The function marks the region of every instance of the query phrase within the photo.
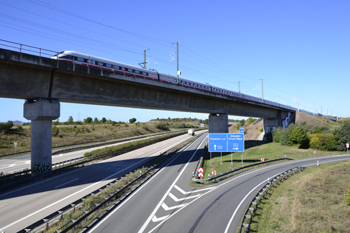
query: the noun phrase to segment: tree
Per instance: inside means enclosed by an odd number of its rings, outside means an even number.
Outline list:
[[[105,117],[104,116],[101,120],[102,123],[105,123],[107,121]]]
[[[297,144],[297,148],[299,148],[299,144],[304,145],[304,143],[308,140],[307,135],[305,131],[302,127],[299,126],[292,129],[290,133],[289,138],[292,142]]]
[[[99,123],[99,121],[97,117],[94,118],[94,123],[97,124]]]
[[[88,124],[92,123],[92,119],[93,118],[89,117],[85,119],[84,118],[84,123]]]
[[[71,124],[74,123],[73,118],[72,116],[69,116],[69,118],[67,122],[67,123]]]
[[[344,122],[340,129],[339,130],[335,130],[334,134],[338,139],[338,145],[337,150],[342,151],[346,150],[346,143],[349,143],[350,141],[350,121],[344,121]]]
[[[135,122],[136,122],[137,119],[135,118],[131,118],[130,120],[129,118],[129,123],[131,123],[131,124]]]

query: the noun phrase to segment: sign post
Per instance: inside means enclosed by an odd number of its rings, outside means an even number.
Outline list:
[[[349,143],[346,143],[347,151],[347,153],[348,155]]]
[[[17,142],[14,142],[15,150],[15,154],[16,152],[16,150]]]

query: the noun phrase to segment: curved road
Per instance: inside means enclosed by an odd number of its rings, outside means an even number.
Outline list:
[[[350,155],[333,156],[290,161],[250,170],[215,184],[201,188],[195,188],[188,185],[190,181],[197,162],[200,155],[204,150],[204,145],[207,140],[206,135],[203,135],[184,152],[164,167],[152,178],[120,205],[114,209],[102,220],[90,228],[88,232],[164,232],[168,233],[187,232],[235,232],[240,223],[241,218],[252,199],[261,188],[261,187],[267,183],[267,179],[287,170],[299,166],[308,166],[315,165],[317,160],[323,163],[350,159]]]

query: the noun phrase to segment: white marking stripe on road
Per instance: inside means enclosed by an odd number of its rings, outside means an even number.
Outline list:
[[[183,194],[185,195],[193,193],[200,192],[213,189],[213,187],[201,189],[187,192],[183,190],[179,187],[176,185],[173,187],[175,188]]]
[[[180,208],[186,205],[187,204],[183,204],[175,206],[169,207],[164,203],[163,202],[162,206],[165,211],[167,211],[175,209]]]
[[[190,199],[196,198],[201,194],[198,194],[194,196],[187,197],[178,199],[178,198],[171,193],[169,193],[169,196],[176,202],[182,201]]]
[[[181,155],[181,154],[185,152],[183,151],[179,154],[165,166],[152,177],[143,185],[138,189],[130,196],[116,208],[104,218],[100,221],[89,231],[88,231],[89,233],[94,231],[96,229],[106,220],[118,210],[126,203],[135,195],[140,191],[150,182],[161,173],[164,169]],[[179,142],[178,142],[179,144],[188,139],[186,139],[186,138]],[[174,146],[172,145],[166,148],[164,149],[166,150]]]
[[[209,136],[206,136],[199,145],[196,149],[191,157],[188,161],[183,168],[180,173],[174,181],[170,186],[169,188],[162,198],[153,211],[149,216],[148,218],[141,228],[138,232],[140,233],[144,232],[146,228],[150,222],[152,218],[155,214],[156,212],[164,201],[165,199],[168,195],[173,187],[177,182],[181,176],[182,174],[185,170],[190,162],[193,158],[196,153],[203,143],[207,138]]]
[[[136,154],[138,155],[142,155],[144,153],[138,153],[140,154]]]
[[[29,164],[31,160],[27,160],[29,161],[25,162],[25,164]]]
[[[158,222],[163,220],[167,218],[169,215],[168,215],[158,218],[154,215],[152,219],[153,222]]]
[[[17,164],[12,164],[7,167],[12,167],[16,165]]]
[[[76,179],[70,181],[55,187],[55,189],[59,187],[63,186],[67,184],[75,181],[79,179],[80,178],[76,178]]]
[[[99,181],[92,184],[91,185],[80,190],[53,203],[26,216],[4,227],[0,229],[0,232],[30,217],[34,215],[59,203],[79,193],[84,191],[84,190],[88,189],[93,186],[103,181],[112,177],[125,170],[129,169],[129,168],[134,166],[139,163],[143,162],[145,160],[149,158],[147,156],[146,158],[139,161],[140,162],[135,163],[128,167],[113,174]]]

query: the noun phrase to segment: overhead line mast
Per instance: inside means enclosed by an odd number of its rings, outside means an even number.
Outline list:
[[[179,52],[178,48],[179,42],[175,42],[171,44],[176,44],[176,49],[177,59],[176,57],[177,65],[177,85],[179,82],[179,75],[181,75],[181,73],[179,69]]]

